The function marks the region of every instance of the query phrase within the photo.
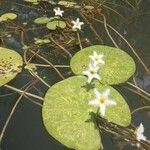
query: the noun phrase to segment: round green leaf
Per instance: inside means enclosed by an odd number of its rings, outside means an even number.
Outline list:
[[[22,57],[16,52],[12,50],[6,48],[0,47],[0,86],[1,86],[7,83],[11,80],[20,72],[21,72],[21,69],[23,64]]]
[[[56,84],[51,87],[48,91],[45,96],[44,101],[42,112],[44,124],[47,130],[52,136],[63,144],[70,148],[78,150],[96,150],[101,149],[101,142],[99,132],[94,123],[90,114],[92,112],[97,112],[98,107],[93,107],[88,104],[90,100],[94,98],[93,87],[88,88],[87,83],[87,78],[83,76],[74,76],[76,77],[71,77]],[[116,106],[106,108],[106,119],[120,125],[126,126],[130,124],[131,117],[130,112],[128,106],[120,94],[116,90],[111,87],[109,87],[111,91],[110,97],[115,100],[116,100],[117,104]],[[98,90],[102,91],[107,88],[101,85],[97,82],[95,82],[94,85]]]
[[[62,28],[62,29],[66,27],[66,23],[63,21],[57,20],[53,20],[55,21],[52,21],[48,23],[47,24],[47,28],[51,30],[55,30],[57,27]]]
[[[105,64],[104,65],[100,65],[99,74],[101,78],[100,82],[103,84],[109,84],[107,85],[122,83],[126,81],[134,74],[135,70],[135,63],[134,61],[127,53],[120,49],[106,46],[96,45],[95,46],[91,46],[83,49],[75,54],[71,60],[71,67],[72,71],[76,74],[82,74],[82,71],[87,70],[88,66],[89,63],[93,63],[91,59],[90,60],[89,55],[93,55],[93,51],[95,51],[99,54],[103,54],[104,55],[103,59],[105,62]]]
[[[0,23],[2,21],[7,21],[9,18],[9,20],[13,20],[16,19],[17,15],[13,13],[6,13],[2,15],[1,15],[0,19]]]
[[[34,23],[39,24],[45,24],[49,22],[50,20],[50,18],[45,17],[41,17],[36,19],[35,18]]]
[[[52,21],[48,23],[47,23],[46,27],[51,30],[56,30],[57,25],[57,21]]]
[[[66,23],[63,21],[58,21],[57,26],[63,29],[66,27]]]
[[[72,7],[76,5],[78,3],[74,2],[64,1],[60,1],[59,0],[58,5],[62,5],[66,7]]]

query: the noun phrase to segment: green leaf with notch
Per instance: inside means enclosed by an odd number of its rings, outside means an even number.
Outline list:
[[[48,23],[46,24],[48,25],[46,25],[48,29],[52,30],[56,30],[57,27],[63,29],[66,27],[66,23],[63,21],[59,20],[55,20],[53,21],[52,21]]]
[[[113,122],[123,126],[126,126],[130,124],[131,118],[130,111],[128,106],[123,98],[114,88],[110,87],[106,87],[100,84],[96,80],[93,84],[94,87],[90,86],[91,87],[87,86],[87,78],[83,76],[74,76],[57,83],[51,87],[45,95],[42,113],[44,124],[48,132],[56,139],[63,144],[72,149],[83,150],[96,150],[101,149],[101,143],[99,131],[96,127],[95,123],[90,114],[92,112],[96,113],[98,108],[88,105],[89,101],[94,98],[93,88],[96,87],[100,91],[107,89],[105,88],[110,88],[111,90],[110,98],[116,100],[117,104],[116,106],[106,108],[106,119]]]
[[[9,20],[13,20],[17,18],[17,15],[14,13],[6,13],[2,15],[1,14],[0,21],[0,22]]]
[[[89,63],[92,63],[91,58],[90,60],[89,55],[93,55],[93,51],[95,51],[99,54],[103,54],[104,55],[103,59],[105,62],[105,64],[100,66],[99,73],[99,74],[101,78],[100,82],[103,84],[105,84],[109,85],[122,83],[126,81],[134,74],[135,70],[135,63],[134,61],[127,53],[120,49],[112,47],[99,45],[94,45],[96,46],[91,46],[83,49],[75,54],[71,60],[71,63],[70,63],[72,71],[76,74],[79,75],[81,75],[83,71],[87,69]]]

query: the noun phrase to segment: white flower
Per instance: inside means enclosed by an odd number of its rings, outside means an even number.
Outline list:
[[[105,62],[101,59],[105,56],[102,54],[98,55],[96,51],[95,52],[94,50],[93,55],[88,56],[90,57],[94,64],[94,66],[101,64],[105,64]]]
[[[88,70],[82,72],[82,74],[88,76],[88,83],[89,83],[93,80],[91,79],[95,79],[93,78],[100,80],[101,79],[97,72],[98,72],[99,68],[98,66],[94,66],[91,64],[89,64],[89,66]]]
[[[109,98],[110,93],[110,89],[106,89],[103,93],[99,93],[97,89],[95,87],[94,91],[95,95],[95,99],[91,100],[89,103],[89,105],[98,106],[99,108],[99,112],[103,118],[105,116],[106,108],[106,106],[116,105],[117,103],[114,101],[110,99]]]
[[[144,127],[142,123],[140,123],[140,124],[137,128],[135,132],[136,134],[136,138],[138,141],[142,141],[140,140],[146,141],[146,137],[143,135],[144,131]]]
[[[56,10],[56,8],[54,9],[55,15],[56,16],[61,16],[62,18],[64,11],[62,10],[60,10],[59,6]]]
[[[85,24],[83,23],[85,22],[80,22],[78,17],[75,22],[73,19],[72,23],[73,25],[72,29],[77,29],[81,30],[81,25]]]

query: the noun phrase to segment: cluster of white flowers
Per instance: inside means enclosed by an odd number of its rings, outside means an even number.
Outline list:
[[[90,83],[93,79],[97,79],[100,80],[101,78],[98,73],[99,69],[100,69],[100,65],[103,64],[105,64],[105,62],[101,59],[105,56],[101,54],[98,55],[96,51],[95,51],[92,53],[94,54],[89,56],[91,59],[93,63],[91,64],[89,64],[88,70],[83,71],[82,74],[88,76],[88,83]]]
[[[116,102],[113,100],[109,99],[110,91],[110,89],[106,89],[103,93],[100,93],[96,88],[94,89],[95,99],[92,99],[89,103],[89,105],[98,106],[99,108],[99,112],[102,117],[106,116],[105,115],[106,110],[106,106],[116,105]],[[83,71],[82,74],[87,76],[88,78],[88,83],[92,83],[90,82],[94,79],[96,79],[100,80],[101,78],[98,73],[99,69],[100,69],[100,65],[102,64],[104,65],[105,63],[102,58],[105,56],[102,54],[97,54],[96,50],[95,52],[94,50],[93,55],[90,55],[89,57],[92,61],[93,63],[91,64],[90,62],[88,69],[88,70]]]
[[[73,19],[72,21],[72,25],[73,23],[72,29],[79,30],[81,30],[81,26],[85,23],[84,22],[80,22],[80,19],[78,18],[74,21]],[[55,13],[55,16],[61,16],[62,18],[64,11],[62,10],[58,7],[53,9]]]

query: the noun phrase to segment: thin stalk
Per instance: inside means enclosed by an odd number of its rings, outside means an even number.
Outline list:
[[[139,111],[146,109],[150,109],[150,106],[144,106],[139,108],[138,108],[132,111],[131,113],[133,114]]]
[[[72,54],[66,49],[58,43],[53,39],[52,34],[50,34],[50,40],[62,50],[69,55],[70,58],[72,58]]]
[[[12,117],[12,116],[14,113],[17,106],[21,100],[25,93],[23,92],[18,99],[12,109],[10,113],[8,118],[7,119],[3,128],[0,135],[0,146],[2,141],[2,140],[4,136],[6,129]]]
[[[31,102],[41,107],[42,107],[42,104],[33,100],[29,97],[25,95],[24,96],[25,98]]]
[[[123,1],[126,2],[129,6],[135,10],[135,7],[127,0]]]
[[[40,55],[31,50],[29,51],[32,53],[37,55],[35,56],[37,56],[43,60],[51,66],[58,74],[62,79],[66,79],[64,77],[56,67],[49,61]]]
[[[10,89],[19,93],[23,93],[28,96],[38,99],[43,101],[44,99],[41,97],[27,92],[25,92],[16,88],[6,84],[3,86],[6,87]]]
[[[39,67],[53,67],[50,65],[41,64],[29,63]],[[70,68],[70,66],[68,65],[54,65],[54,67],[59,68]]]
[[[150,94],[145,91],[137,86],[129,82],[125,82],[128,84],[126,85],[129,85],[135,88],[143,93],[149,97],[150,97]]]
[[[31,75],[37,78],[38,79],[44,84],[48,87],[50,88],[51,86],[38,75],[35,73],[33,72],[35,71],[29,71]]]
[[[110,10],[111,11],[115,13],[123,19],[125,20],[127,19],[120,14],[120,13],[110,7],[106,5],[102,5],[102,7],[103,7]]]
[[[89,24],[89,26],[91,30],[95,35],[96,36],[98,41],[103,44],[103,40],[102,39],[93,26],[88,20],[86,17],[88,16],[85,17],[85,15],[79,11],[78,10],[79,13],[82,17],[86,23],[88,26]]]
[[[137,91],[136,91],[131,88],[124,86],[125,89],[126,87],[126,89],[131,91],[132,92],[136,94],[149,101],[150,101],[150,98],[149,98],[141,93],[140,91],[140,93]]]
[[[104,27],[106,31],[106,32],[111,40],[115,46],[116,48],[120,48],[118,46],[112,37],[107,27],[106,17],[102,14],[101,15],[103,16],[104,22]]]
[[[79,32],[77,30],[77,36],[80,48],[81,51],[83,49],[81,41]]]

